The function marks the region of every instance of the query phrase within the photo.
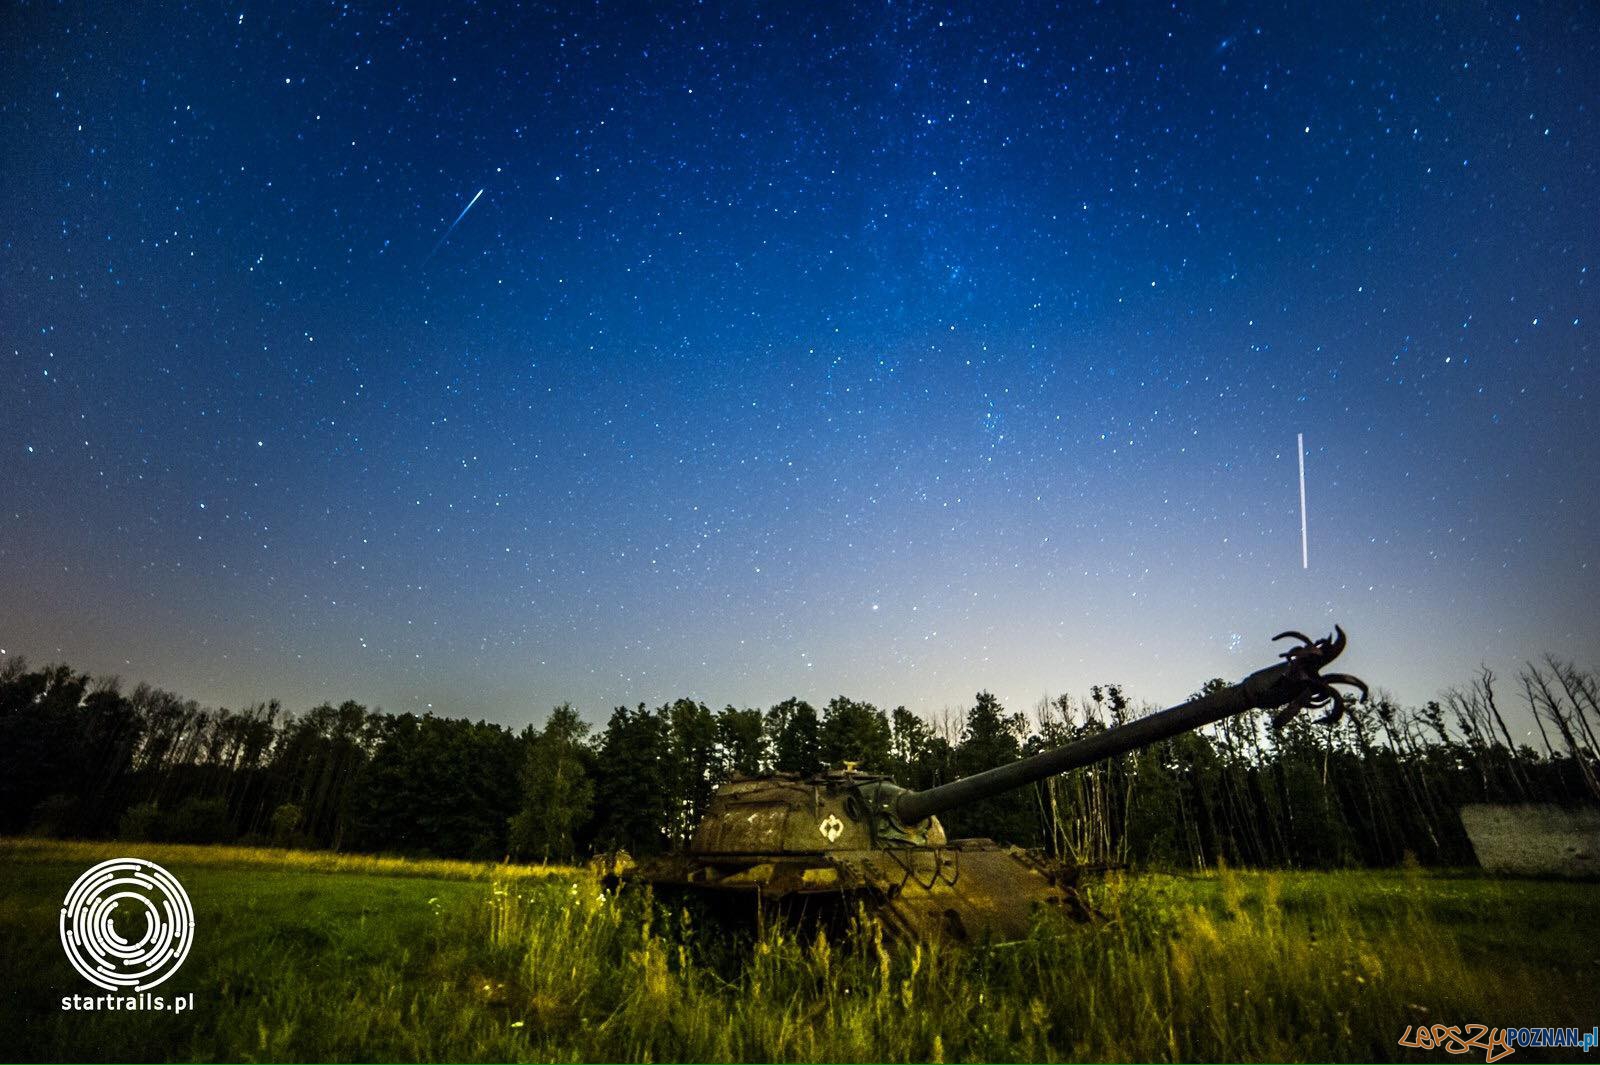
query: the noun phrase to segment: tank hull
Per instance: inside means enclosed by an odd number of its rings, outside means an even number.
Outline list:
[[[810,853],[709,853],[666,855],[647,860],[621,873],[620,880],[648,882],[659,891],[691,891],[733,914],[762,912],[851,913],[858,903],[877,916],[891,935],[912,939],[936,938],[957,942],[1003,942],[1024,939],[1040,910],[1055,910],[1083,920],[1090,913],[1079,897],[1072,868],[1037,854],[984,839],[966,839],[935,847],[888,847],[838,850]]]

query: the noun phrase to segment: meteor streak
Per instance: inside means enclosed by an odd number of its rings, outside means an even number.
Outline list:
[[[1299,484],[1302,542],[1302,569],[1308,569],[1308,544],[1306,510],[1305,465],[1303,433],[1298,433],[1297,438],[1297,446],[1299,454]]]
[[[436,253],[464,217],[481,196],[484,191],[481,187],[447,229],[424,260],[424,265]]]

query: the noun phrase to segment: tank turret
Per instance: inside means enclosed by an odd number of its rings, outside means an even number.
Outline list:
[[[1280,726],[1306,708],[1328,710],[1319,722],[1333,724],[1346,712],[1346,697],[1334,685],[1349,685],[1366,695],[1366,684],[1347,674],[1320,672],[1345,650],[1346,635],[1336,626],[1332,636],[1315,641],[1295,631],[1278,635],[1298,640],[1275,664],[1184,703],[1015,762],[922,791],[904,789],[882,774],[860,771],[853,763],[818,775],[779,774],[731,780],[716,791],[685,852],[645,860],[624,877],[727,897],[753,896],[758,905],[797,899],[825,904],[860,900],[878,912],[892,933],[1011,939],[1024,935],[1038,906],[1078,908],[1074,869],[1054,859],[985,839],[948,840],[937,814],[1179,735],[1252,709],[1275,709],[1274,726]]]

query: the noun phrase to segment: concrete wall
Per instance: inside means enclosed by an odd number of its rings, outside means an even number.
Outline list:
[[[1506,805],[1474,804],[1461,807],[1461,819],[1481,865],[1487,870],[1513,874],[1600,878],[1600,806],[1566,808],[1550,805]]]

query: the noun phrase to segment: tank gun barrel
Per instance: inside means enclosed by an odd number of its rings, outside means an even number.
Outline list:
[[[1330,707],[1318,723],[1333,724],[1346,712],[1346,696],[1332,685],[1348,684],[1367,696],[1367,686],[1355,677],[1340,673],[1323,674],[1319,671],[1339,655],[1347,644],[1343,630],[1336,626],[1333,635],[1316,641],[1291,630],[1272,639],[1295,638],[1301,642],[1281,655],[1283,661],[1253,673],[1238,682],[1167,709],[1032,756],[920,792],[901,792],[890,801],[890,811],[901,824],[914,825],[933,815],[1164,740],[1251,709],[1283,708],[1273,717],[1273,726],[1281,726],[1305,708]]]

